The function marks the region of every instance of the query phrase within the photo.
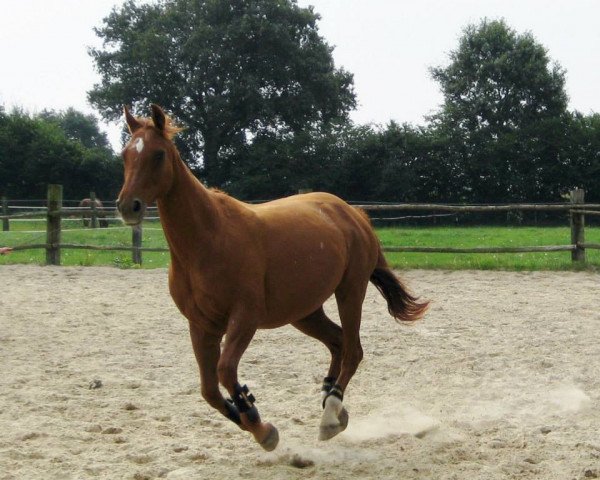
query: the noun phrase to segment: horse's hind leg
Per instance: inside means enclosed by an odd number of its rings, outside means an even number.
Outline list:
[[[342,359],[342,353],[343,339],[342,328],[330,320],[326,315],[321,306],[319,309],[303,319],[292,324],[296,328],[308,335],[320,341],[327,346],[331,354],[331,361],[329,370],[327,376],[324,380],[322,390],[324,409],[326,400],[337,383],[337,379],[340,374]],[[348,414],[344,407],[328,416],[325,422],[328,426],[325,428],[321,427],[320,439],[328,439],[346,428],[348,421]]]
[[[322,307],[306,317],[292,324],[296,328],[303,333],[322,342],[329,350],[331,354],[331,360],[329,370],[327,376],[324,380],[323,388],[323,392],[327,393],[335,383],[340,372],[342,355],[342,329],[327,317]]]
[[[323,402],[324,410],[320,427],[319,439],[324,440],[330,439],[345,429],[348,422],[348,415],[342,403],[344,391],[362,359],[363,353],[359,334],[361,319],[362,307],[367,285],[352,286],[347,287],[341,285],[336,292],[336,299],[342,327],[343,351],[341,369],[336,384],[331,387]]]

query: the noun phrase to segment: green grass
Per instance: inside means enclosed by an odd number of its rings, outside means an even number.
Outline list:
[[[421,246],[446,247],[564,245],[570,243],[570,231],[568,227],[426,227],[380,228],[376,230],[384,246]],[[405,253],[386,253],[389,262],[394,268],[459,269],[551,270],[570,270],[583,268],[572,264],[570,252],[551,252],[547,253],[487,254]],[[80,222],[63,221],[62,243],[129,246],[131,242],[131,229],[114,223],[109,229],[82,229]],[[62,265],[79,266],[106,265],[127,268],[134,267],[128,251],[106,252],[83,250],[63,249],[61,253]],[[11,221],[11,232],[0,232],[0,246],[14,246],[45,242],[45,221],[27,222]],[[0,264],[30,263],[43,265],[45,261],[45,250],[14,251],[11,255],[0,257]],[[143,243],[144,247],[166,247],[166,242],[158,221],[144,222]],[[143,252],[143,268],[167,267],[171,256],[166,252]],[[600,269],[600,250],[587,250],[587,269]],[[587,227],[586,232],[586,241],[600,244],[600,228]]]
[[[475,226],[471,227],[384,228],[376,230],[384,246],[421,246],[467,248],[472,247],[506,247],[552,245],[570,245],[570,227],[501,227]],[[573,265],[570,252],[546,252],[542,253],[460,254],[436,253],[387,253],[388,262],[395,268],[456,269],[473,269],[536,270],[567,270],[582,269],[580,265]],[[587,268],[594,269],[600,267],[600,250],[587,250]],[[592,243],[600,243],[600,228],[588,228],[586,230],[586,241]]]
[[[96,245],[105,246],[112,245],[129,247],[131,243],[131,228],[117,223],[111,224],[110,228],[83,229],[80,221],[73,221],[67,220],[62,223],[61,243]],[[98,251],[74,249],[61,249],[61,264],[67,266],[95,266],[106,265],[124,268],[138,268],[131,262],[131,253],[127,251]],[[21,245],[45,243],[46,237],[45,231],[46,227],[45,221],[29,222],[11,221],[9,232],[0,231],[0,246],[9,246],[13,247]],[[45,265],[45,250],[41,249],[30,250],[17,251],[5,256],[0,256],[0,265],[5,264],[27,263]],[[166,242],[160,223],[156,221],[145,221],[143,225],[143,238],[142,243],[144,247],[167,247]],[[170,260],[169,252],[143,252],[143,268],[167,267]]]

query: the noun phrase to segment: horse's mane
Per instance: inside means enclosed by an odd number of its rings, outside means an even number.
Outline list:
[[[227,196],[231,196],[228,193],[218,188],[212,187],[210,187],[209,190],[214,193],[223,195]]]
[[[163,130],[157,129],[167,140],[172,140],[175,135],[185,129],[174,124],[173,120],[169,117],[165,115],[165,125]],[[135,118],[143,127],[155,127],[154,121],[150,118]]]

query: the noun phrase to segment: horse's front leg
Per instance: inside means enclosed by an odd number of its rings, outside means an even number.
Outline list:
[[[270,451],[275,449],[279,440],[278,431],[272,424],[262,421],[255,405],[255,397],[251,394],[246,386],[239,385],[237,372],[239,363],[256,330],[256,326],[244,319],[232,316],[229,321],[222,354],[218,364],[218,372],[219,380],[231,395],[232,402],[240,414],[241,426],[253,434],[254,438],[265,450]]]
[[[201,380],[201,394],[208,404],[242,428],[243,428],[239,411],[231,401],[225,399],[220,392],[217,371],[217,366],[220,356],[220,343],[223,335],[214,335],[208,334],[192,321],[190,321],[190,333],[194,352],[199,368]]]

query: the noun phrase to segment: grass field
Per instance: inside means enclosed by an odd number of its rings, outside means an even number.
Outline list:
[[[115,223],[108,228],[86,229],[82,228],[81,221],[63,220],[61,243],[96,245],[101,246],[122,246],[127,247],[131,245],[131,228]],[[99,251],[72,249],[61,249],[61,264],[71,266],[96,266],[105,265],[125,268],[134,267],[131,258],[131,253],[127,251]],[[23,245],[45,243],[46,237],[46,221],[34,222],[27,222],[11,221],[9,232],[0,231],[0,245],[13,247]],[[41,249],[17,251],[8,256],[0,256],[0,265],[5,264],[24,263],[45,264],[45,250]],[[168,247],[159,221],[145,221],[143,227],[143,247]],[[170,259],[169,252],[143,252],[143,268],[167,267]]]
[[[568,227],[428,227],[378,228],[377,232],[384,246],[421,246],[444,247],[564,245],[570,243],[570,231]],[[555,270],[569,270],[583,268],[572,265],[570,252],[551,252],[547,253],[495,254],[391,253],[386,255],[391,265],[396,268],[455,269]],[[63,224],[62,243],[129,246],[131,242],[131,229],[114,224],[109,229],[83,229],[80,222],[65,220]],[[63,249],[61,253],[62,264],[83,266],[100,265],[118,266],[124,268],[134,267],[128,251],[98,251]],[[17,246],[45,242],[45,222],[27,222],[11,221],[11,232],[0,232],[0,246]],[[0,257],[0,264],[28,263],[45,264],[45,251],[40,249],[15,252],[8,256]],[[144,222],[143,247],[167,247],[159,221]],[[143,252],[143,268],[167,267],[171,256],[166,252]],[[586,268],[595,269],[600,267],[600,251],[588,250]],[[600,228],[588,228],[586,230],[586,241],[600,244]]]
[[[378,234],[384,246],[422,246],[467,248],[472,247],[507,247],[553,245],[570,245],[570,227],[503,227],[475,226],[466,227],[395,228],[377,229]],[[571,270],[584,268],[593,269],[600,267],[600,250],[587,250],[587,263],[585,267],[572,265],[571,252],[476,254],[420,253],[386,253],[387,260],[396,268],[453,269],[482,269],[527,270]],[[600,228],[589,228],[585,230],[587,242],[595,243],[600,241]]]

